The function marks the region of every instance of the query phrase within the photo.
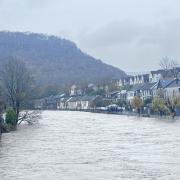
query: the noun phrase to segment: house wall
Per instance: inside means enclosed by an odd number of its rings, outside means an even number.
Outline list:
[[[81,101],[81,109],[86,110],[90,108],[89,103],[88,101]]]
[[[176,116],[180,116],[180,106],[179,106],[178,107],[177,106],[175,110],[176,112]]]
[[[67,109],[66,102],[64,101],[59,102],[57,104],[57,108],[58,110],[62,110]]]
[[[133,98],[134,100],[135,95],[134,91],[129,91],[127,94],[127,101],[130,102],[131,105]]]
[[[134,85],[135,83],[134,84],[134,79],[132,78],[130,78],[130,85]]]
[[[67,109],[76,109],[76,105],[75,102],[67,102]]]
[[[150,82],[153,83],[157,82],[158,81],[162,78],[162,75],[158,73],[156,74],[154,74],[150,73],[149,78]]]
[[[170,88],[165,88],[164,92],[166,97],[173,96],[174,95],[178,95],[176,96],[180,95],[180,87],[168,87]]]
[[[118,85],[120,87],[124,86],[123,80],[121,79],[120,78]]]
[[[149,90],[145,90],[141,93],[142,95],[142,99],[144,100],[150,98],[152,98],[152,92]]]

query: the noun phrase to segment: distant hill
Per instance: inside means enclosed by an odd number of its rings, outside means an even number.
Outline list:
[[[27,64],[34,74],[37,83],[41,85],[59,85],[57,86],[65,85],[82,82],[94,82],[106,79],[113,78],[120,78],[127,75],[121,70],[106,64],[101,61],[94,58],[82,52],[73,42],[53,36],[48,36],[41,34],[30,33],[10,32],[6,32],[2,31],[4,32],[0,32],[0,58],[2,62],[5,57],[11,56],[15,56],[20,58],[24,60]]]

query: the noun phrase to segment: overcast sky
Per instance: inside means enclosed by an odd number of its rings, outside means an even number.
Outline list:
[[[141,71],[145,71],[158,68],[158,63],[163,56],[168,56],[173,58],[180,62],[180,0],[0,0],[0,30],[21,31],[28,31],[52,34],[74,41],[82,50],[91,55],[102,60],[107,63],[118,67],[128,72]]]

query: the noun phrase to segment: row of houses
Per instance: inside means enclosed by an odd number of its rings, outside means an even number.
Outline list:
[[[146,83],[133,85],[131,89],[127,90],[119,90],[111,92],[103,96],[98,95],[94,96],[83,95],[83,96],[79,95],[71,96],[65,93],[55,96],[51,96],[46,98],[40,99],[35,101],[35,109],[39,109],[70,110],[86,110],[90,109],[95,108],[98,106],[105,106],[102,102],[106,102],[104,104],[113,104],[118,102],[119,101],[124,102],[127,104],[132,104],[132,102],[135,96],[137,96],[141,97],[143,101],[145,101],[149,99],[151,99],[155,96],[160,96],[165,99],[172,98],[170,97],[176,96],[180,97],[180,81],[179,77],[174,79],[167,79],[159,80],[158,82],[154,83]]]
[[[155,83],[159,81],[161,79],[168,78],[172,78],[172,77],[176,78],[180,78],[180,67],[175,67],[177,68],[166,70],[162,70],[162,69],[154,71],[150,71],[150,72],[144,74],[128,75],[128,76],[117,81],[117,85],[120,87],[130,85],[142,84],[147,83]]]
[[[167,99],[171,97],[176,96],[180,97],[180,80],[179,78],[176,78],[172,79],[161,79],[156,82],[152,83],[145,83],[137,84],[133,86],[128,90],[117,91],[110,94],[112,95],[108,96],[111,97],[115,96],[119,99],[123,101],[125,101],[131,104],[135,96],[139,96],[144,101],[150,99],[151,99],[155,96],[160,96],[165,99]]]
[[[55,96],[51,96],[46,98],[40,99],[35,101],[34,105],[35,109],[41,109],[58,110],[86,110],[91,109],[96,107],[96,102],[101,101],[102,97],[98,96],[68,96],[65,94],[61,94],[63,95]]]
[[[57,109],[62,110],[67,110],[65,109],[74,110],[86,110],[91,109],[96,107],[96,102],[102,98],[99,96],[76,96],[74,97],[65,97],[61,99],[60,98],[58,102],[57,103]]]
[[[167,70],[161,70],[151,71],[148,73],[142,74],[138,73],[140,74],[129,75],[120,79],[113,79],[109,81],[99,84],[90,84],[84,89],[81,87],[76,86],[78,85],[72,85],[70,89],[70,96],[81,96],[86,94],[86,90],[89,89],[91,89],[95,91],[102,90],[107,94],[113,91],[114,90],[119,90],[124,88],[122,87],[129,87],[136,86],[133,88],[138,88],[136,87],[140,85],[140,86],[145,85],[144,89],[149,89],[146,91],[149,91],[150,86],[152,86],[158,82],[159,80],[163,80],[168,81],[169,78],[171,80],[175,78],[180,78],[180,67],[176,67],[178,68]]]
[[[123,101],[127,104],[131,104],[135,96],[138,96],[144,101],[151,99],[155,96],[160,96],[165,99],[175,96],[180,96],[180,68],[176,68],[175,70],[167,70],[169,71],[163,70],[151,71],[150,73],[134,75],[128,76],[122,79],[116,79],[98,84],[89,84],[83,87],[76,85],[72,85],[68,91],[62,94],[48,97],[41,99],[35,101],[34,106],[37,109],[55,109],[84,110],[94,108],[98,106],[96,104],[104,106],[107,104],[116,103],[119,101]]]

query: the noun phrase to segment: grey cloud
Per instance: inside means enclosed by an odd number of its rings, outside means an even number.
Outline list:
[[[138,23],[131,21],[127,20],[129,21],[115,22],[109,23],[109,24],[93,32],[89,33],[88,32],[82,36],[80,38],[80,43],[85,46],[92,48],[106,47],[111,46],[115,46],[119,44],[131,43],[132,42],[136,40],[137,38],[141,33],[142,28],[141,27]]]
[[[167,56],[173,57],[179,61],[180,53],[179,49],[180,45],[180,19],[173,19],[162,22],[156,23],[147,23],[145,24],[132,21],[128,21],[112,23],[109,24],[103,28],[101,28],[92,33],[87,33],[85,37],[81,38],[80,42],[80,46],[85,48],[85,50],[89,50],[93,54],[97,54],[99,58],[100,56],[107,60],[108,54],[110,58],[108,63],[113,62],[114,64],[127,70],[130,69],[138,69],[142,68],[142,63],[145,61],[148,66],[152,68],[158,68],[158,63],[162,56],[169,55]],[[128,64],[124,64],[125,61]]]
[[[139,46],[148,45],[160,45],[167,44],[167,45],[172,42],[175,43],[180,43],[180,19],[176,19],[176,20],[167,21],[159,23],[145,25],[132,21],[127,21],[110,23],[107,25],[91,33],[86,33],[85,35],[80,37],[80,43],[85,46],[92,48],[100,48],[109,46],[113,46],[120,45],[124,46],[124,44],[129,43],[127,44],[135,43]]]
[[[180,42],[180,13],[179,11],[180,1],[178,0],[108,0],[38,0],[0,0],[0,30],[21,31],[30,31],[43,33],[54,34],[75,41],[81,49],[94,56],[101,59],[106,62],[124,69],[128,71],[133,71],[137,70],[157,68],[158,64],[158,59],[165,55],[169,55],[177,59],[180,59],[180,54],[179,50]],[[147,60],[147,64],[143,62]]]
[[[53,5],[59,2],[56,0],[52,3],[52,1],[48,0],[0,0],[0,8],[11,9],[19,11],[20,12],[16,12],[19,13],[24,10],[23,9],[23,8],[27,10],[37,9],[51,6],[53,3]],[[63,0],[59,0],[60,3]]]
[[[174,43],[178,42],[179,44],[180,40],[180,19],[176,19],[174,20],[162,22],[158,24],[154,24],[147,26],[145,31],[141,40],[141,43],[153,44],[169,44],[170,42],[174,42]]]

